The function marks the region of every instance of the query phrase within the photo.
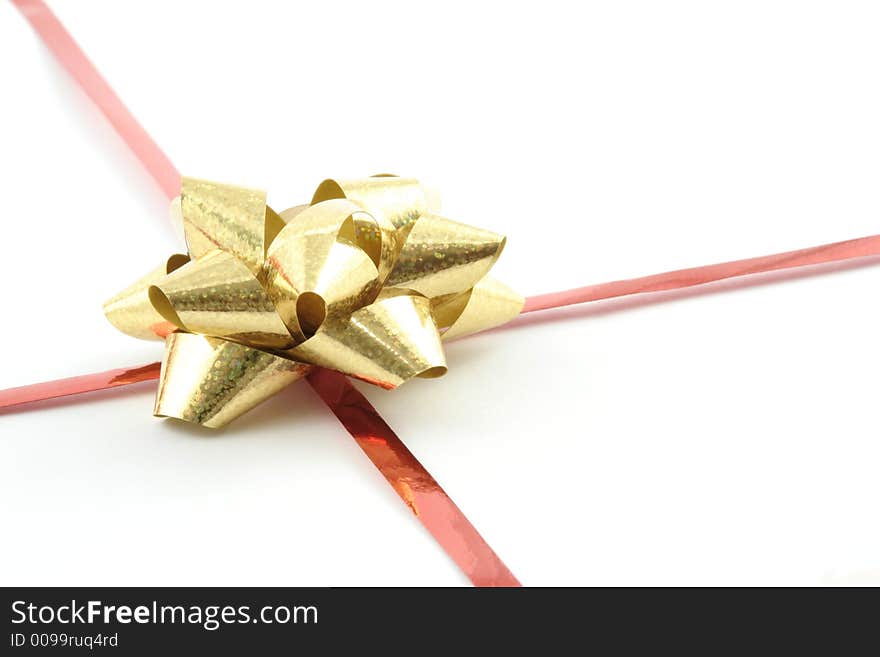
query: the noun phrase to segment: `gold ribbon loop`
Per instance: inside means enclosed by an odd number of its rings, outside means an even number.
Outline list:
[[[226,251],[214,250],[184,266],[157,282],[150,290],[150,298],[157,311],[167,320],[185,331],[221,337],[262,348],[283,349],[293,345],[293,339],[264,289],[244,263]]]
[[[434,315],[440,327],[447,329],[441,334],[444,341],[468,335],[502,325],[519,315],[524,305],[524,298],[505,284],[489,276],[485,276],[470,291],[434,305]]]
[[[190,255],[196,259],[215,249],[227,251],[243,262],[257,276],[260,272],[267,247],[284,225],[280,217],[266,205],[266,192],[257,190],[183,177],[181,191],[181,206],[184,230]]]
[[[412,178],[404,178],[388,174],[381,174],[372,177],[339,181],[331,179],[323,181],[314,194],[313,203],[334,199],[347,198],[359,204],[374,216],[386,218],[398,231],[406,232],[411,224],[429,209],[427,195],[418,181]]]
[[[166,350],[162,365],[154,412],[156,416],[171,417],[215,428],[221,427],[308,373],[310,366],[260,350],[218,338],[184,333],[172,333],[166,340]]]
[[[459,223],[439,216],[425,214],[417,220],[410,231],[385,285],[412,289],[430,298],[466,291],[474,286],[492,267],[500,255],[505,244],[505,238],[493,232]]]
[[[263,270],[263,276],[279,314],[294,336],[306,338],[315,332],[325,318],[346,315],[374,300],[381,288],[377,263],[381,256],[381,245],[367,246],[373,256],[361,245],[371,230],[379,231],[376,222],[358,206],[346,200],[332,200],[317,204],[302,211],[282,230],[269,248]]]
[[[114,327],[126,334],[141,339],[162,339],[178,328],[155,309],[149,297],[149,288],[170,273],[189,262],[189,256],[174,253],[167,261],[107,301],[103,307],[105,315]]]
[[[225,424],[307,372],[312,365],[330,368],[390,389],[414,377],[430,378],[443,375],[447,370],[442,341],[508,322],[521,310],[524,298],[487,275],[505,246],[503,236],[431,214],[427,195],[416,180],[389,175],[349,181],[326,180],[319,186],[310,205],[294,207],[278,215],[267,206],[265,192],[184,177],[180,205],[190,257],[177,256],[106,303],[105,312],[116,328],[138,337],[167,337],[155,413],[213,427]]]
[[[394,388],[414,377],[431,378],[443,375],[447,369],[439,334],[431,313],[430,301],[423,296],[400,290],[384,291],[382,297],[374,303],[357,311],[345,320],[328,322],[311,338],[288,352],[293,358],[340,371],[385,388]]]

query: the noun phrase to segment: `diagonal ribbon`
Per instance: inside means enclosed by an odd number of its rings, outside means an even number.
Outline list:
[[[639,278],[616,281],[535,296],[527,298],[522,313],[563,307],[570,305],[640,294],[679,290],[735,278],[803,268],[801,274],[810,274],[809,267],[833,263],[841,263],[856,259],[880,255],[880,235],[876,235],[759,257],[671,271]],[[860,264],[876,264],[875,261],[867,261]]]
[[[517,580],[427,470],[407,448],[369,403],[343,375],[319,369],[307,380],[407,505],[475,586],[521,586]],[[58,60],[108,119],[170,200],[179,194],[181,177],[176,168],[131,114],[64,27],[42,0],[12,0]],[[0,392],[0,408],[36,400],[108,388],[159,377],[158,363],[130,370],[122,369],[18,388]]]

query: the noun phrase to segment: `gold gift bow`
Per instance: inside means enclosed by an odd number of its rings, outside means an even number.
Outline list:
[[[519,315],[525,299],[488,275],[506,243],[502,236],[432,214],[423,186],[413,179],[384,175],[348,181],[324,180],[309,203],[276,214],[266,203],[266,192],[183,177],[179,208],[190,255],[176,255],[104,304],[105,315],[118,329],[134,337],[167,341],[153,414],[215,427],[224,425],[308,373],[314,365],[333,369],[385,388],[394,388],[414,377],[430,378],[443,375],[447,368],[441,341],[500,325]]]

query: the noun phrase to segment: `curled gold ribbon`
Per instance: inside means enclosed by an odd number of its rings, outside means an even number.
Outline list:
[[[103,310],[114,327],[137,338],[164,339],[166,344],[154,414],[171,417],[211,427],[221,427],[318,366],[333,369],[385,388],[394,388],[413,377],[439,377],[447,371],[442,341],[497,326],[515,317],[523,307],[523,297],[487,275],[504,248],[505,238],[489,231],[456,222],[432,213],[427,193],[416,180],[386,175],[350,181],[324,180],[310,203],[277,213],[266,204],[266,192],[183,177],[179,204],[189,255],[177,255],[109,300]]]

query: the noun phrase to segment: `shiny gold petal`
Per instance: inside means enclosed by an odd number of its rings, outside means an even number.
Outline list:
[[[186,255],[174,254],[165,263],[140,279],[107,301],[103,307],[106,317],[117,329],[131,336],[142,339],[163,339],[177,327],[170,323],[153,307],[148,294],[150,286],[190,261]]]
[[[309,372],[310,366],[226,340],[184,333],[173,333],[167,338],[154,411],[155,416],[171,417],[213,428],[220,427],[244,413]]]
[[[420,216],[428,211],[428,201],[425,191],[417,180],[384,174],[367,178],[344,180],[336,180],[330,179],[323,181],[314,194],[313,203],[334,199],[347,198],[361,205],[376,218],[383,217],[392,223],[394,228],[405,233],[409,226]]]
[[[493,232],[459,223],[436,215],[425,214],[418,219],[409,233],[385,285],[412,289],[430,298],[465,292],[476,284],[494,265],[504,248],[505,238]]]
[[[434,300],[434,315],[439,327],[450,327],[441,335],[444,341],[485,330],[508,322],[520,313],[524,304],[524,298],[506,285],[491,277],[487,276],[482,279],[469,292],[449,298]]]
[[[184,266],[157,282],[149,292],[154,306],[168,321],[189,332],[222,337],[259,348],[281,349],[292,346],[294,341],[263,288],[248,268],[228,252],[215,250]]]
[[[283,226],[283,220],[266,205],[266,192],[184,177],[182,181],[181,202],[184,229],[191,257],[195,259],[215,249],[227,251],[244,262],[255,275],[259,274],[267,246]]]
[[[377,265],[380,281],[384,282],[392,268],[407,228],[399,229],[392,219],[400,220],[407,227],[423,210],[425,195],[417,181],[388,175],[383,175],[370,178],[340,182],[325,179],[313,196],[312,205],[338,199],[348,199],[366,211],[373,220],[369,222],[361,222],[357,224],[358,243],[366,250]]]
[[[269,294],[283,320],[294,336],[312,334],[325,319],[346,315],[374,301],[381,288],[376,261],[380,258],[381,244],[367,244],[359,227],[376,225],[372,218],[358,206],[347,200],[330,200],[310,207],[297,213],[278,235],[269,248],[263,272]]]
[[[287,352],[294,358],[337,370],[386,388],[393,388],[414,377],[433,378],[446,373],[446,362],[436,325],[431,315],[430,301],[423,296],[397,291],[388,291],[374,303],[354,313],[346,320],[329,321],[310,339]]]

